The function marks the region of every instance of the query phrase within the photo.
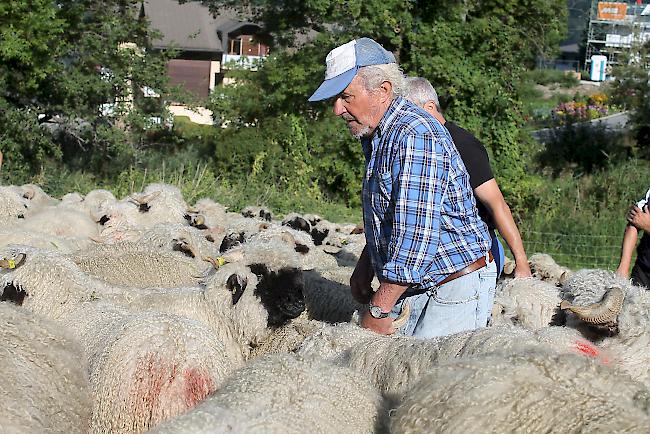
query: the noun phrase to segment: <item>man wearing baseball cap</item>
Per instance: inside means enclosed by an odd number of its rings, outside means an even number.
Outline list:
[[[485,326],[490,312],[487,302],[495,288],[496,266],[489,252],[490,238],[487,228],[478,215],[467,172],[447,130],[428,113],[400,96],[405,88],[405,79],[393,55],[372,39],[360,38],[333,49],[327,56],[325,79],[308,101],[333,100],[334,113],[345,121],[350,132],[361,141],[366,160],[362,191],[362,201],[366,244],[350,280],[352,294],[360,303],[369,303],[369,309],[362,314],[361,325],[382,334],[395,333],[393,318],[400,316],[409,318],[397,331],[402,334],[426,338],[446,335]],[[375,293],[372,289],[371,282],[375,275],[381,284]]]

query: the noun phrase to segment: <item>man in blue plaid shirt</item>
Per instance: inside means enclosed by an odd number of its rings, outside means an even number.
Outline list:
[[[496,266],[489,252],[491,240],[486,226],[479,217],[467,172],[447,130],[427,112],[399,96],[404,89],[405,81],[393,55],[370,38],[360,38],[336,48],[328,54],[325,80],[311,97],[310,102],[334,97],[334,113],[343,118],[352,134],[361,140],[366,159],[366,167],[362,191],[364,223],[367,244],[351,277],[351,293],[360,302],[370,304],[361,319],[361,325],[382,334],[395,333],[393,318],[401,316],[408,319],[397,331],[403,334],[426,338],[446,335],[485,326],[491,310],[489,303],[493,296],[496,277]],[[381,284],[373,294],[371,282],[375,275]]]

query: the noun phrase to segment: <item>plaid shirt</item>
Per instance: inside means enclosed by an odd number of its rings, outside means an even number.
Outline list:
[[[371,137],[361,140],[366,160],[366,173],[363,181],[362,198],[366,240],[376,276],[381,280],[413,286],[417,290],[429,289],[449,275],[485,256],[490,247],[490,238],[486,225],[479,218],[467,171],[447,130],[426,111],[398,96],[391,104]]]

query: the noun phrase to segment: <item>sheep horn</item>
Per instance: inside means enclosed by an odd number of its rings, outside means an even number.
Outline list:
[[[147,203],[154,199],[158,197],[161,193],[160,191],[155,191],[141,198],[141,203]]]
[[[25,253],[21,253],[16,256],[16,257],[12,259],[8,259],[4,258],[0,260],[0,268],[9,269],[14,269],[20,267],[24,262],[26,258],[26,254]]]
[[[194,214],[198,214],[199,212],[199,210],[197,208],[193,207],[188,207],[187,210],[188,213]]]
[[[574,313],[578,318],[587,323],[592,324],[609,324],[616,323],[617,318],[621,310],[625,295],[624,291],[619,287],[612,287],[606,292],[601,301],[587,306],[575,306],[567,301],[563,301],[560,305],[560,309],[564,310],[568,310]]]
[[[402,310],[399,315],[393,322],[393,326],[396,330],[404,326],[407,322],[409,318],[410,314],[410,305],[407,301],[403,306]]]

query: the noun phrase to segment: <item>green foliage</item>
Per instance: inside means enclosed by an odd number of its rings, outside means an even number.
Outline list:
[[[528,254],[543,252],[551,254],[558,262],[571,268],[600,267],[614,270],[618,264],[621,242],[626,222],[624,216],[629,206],[640,198],[647,190],[647,178],[640,175],[650,173],[650,163],[644,160],[633,159],[613,164],[604,169],[595,171],[592,175],[576,176],[571,173],[566,173],[555,179],[539,184],[534,194],[540,199],[534,212],[523,215],[518,223]]]
[[[144,96],[141,90],[146,87],[157,90],[164,98],[166,94],[165,56],[146,50],[149,33],[146,22],[137,19],[140,2],[133,0],[71,0],[54,2],[40,0],[12,1],[0,4],[0,123],[5,131],[0,146],[5,154],[8,170],[34,172],[42,165],[44,158],[58,158],[70,163],[72,168],[83,168],[98,171],[115,170],[115,165],[131,165],[136,150],[144,145],[151,132],[159,128],[151,116],[165,117],[164,108]],[[20,119],[20,127],[11,124]]]
[[[581,122],[571,122],[567,125],[549,130],[545,149],[539,156],[539,163],[544,167],[551,169],[551,173],[555,176],[559,175],[562,171],[568,168],[576,174],[590,173],[628,159],[629,148],[627,147],[624,133],[611,130],[599,123]]]
[[[525,72],[523,78],[525,81],[529,81],[537,84],[546,85],[557,83],[564,87],[569,88],[579,84],[579,80],[572,74],[567,74],[563,71],[550,69],[534,69]]]
[[[650,54],[650,41],[643,44],[634,46],[632,50],[623,57],[619,65],[613,69],[612,74],[615,78],[610,95],[614,102],[626,109],[631,110],[630,119],[636,139],[636,151],[644,158],[650,159],[650,83],[648,79],[648,74]]]

